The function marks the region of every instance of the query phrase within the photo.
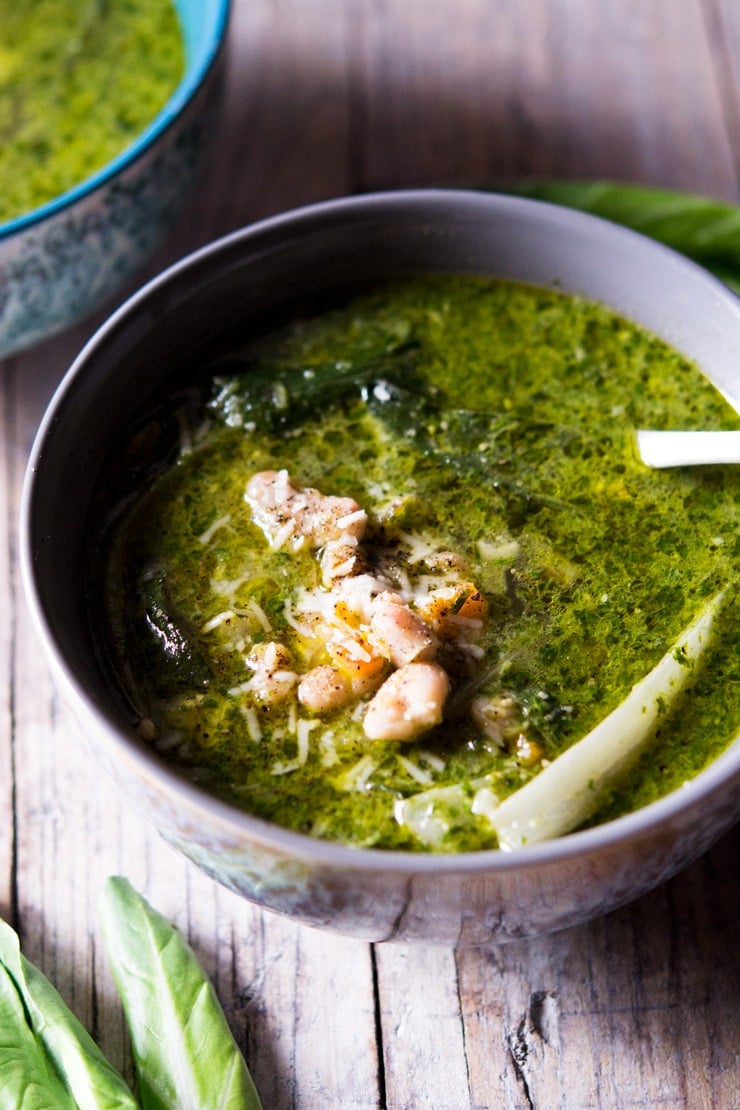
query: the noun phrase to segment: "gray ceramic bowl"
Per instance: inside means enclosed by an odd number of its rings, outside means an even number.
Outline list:
[[[186,71],[179,85],[155,119],[126,150],[99,171],[57,198],[0,226],[0,358],[27,347],[86,317],[118,290],[157,247],[186,198],[207,137],[222,50],[227,30],[230,0],[175,0],[186,49]]]
[[[422,270],[472,271],[556,286],[608,303],[662,335],[700,363],[725,394],[740,408],[740,302],[706,272],[661,246],[595,218],[534,202],[474,193],[426,191],[369,196],[331,202],[272,219],[222,239],[170,269],[127,302],[90,341],[64,379],[38,433],[25,490],[22,524],[23,569],[30,605],[57,680],[95,752],[135,804],[169,841],[214,877],[252,901],[304,922],[366,939],[465,945],[507,941],[576,924],[632,900],[691,862],[734,823],[740,806],[740,741],[682,791],[609,824],[514,853],[481,852],[453,856],[354,850],[278,828],[230,808],[185,782],[140,741],[110,691],[94,650],[83,601],[83,567],[89,498],[107,447],[134,409],[191,357],[232,325],[305,291],[362,278]]]

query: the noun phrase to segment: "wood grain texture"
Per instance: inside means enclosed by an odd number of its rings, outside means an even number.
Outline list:
[[[740,1106],[739,828],[682,874],[636,903],[586,926],[512,946],[463,950],[363,945],[261,913],[195,870],[146,826],[99,769],[54,690],[18,582],[17,523],[22,473],[35,429],[52,391],[97,319],[0,366],[0,708],[0,911],[20,927],[26,953],[48,973],[112,1060],[132,1076],[130,1048],[97,927],[96,900],[106,875],[124,873],[189,939],[211,976],[268,1109],[498,1110],[504,1108],[735,1110]],[[624,178],[737,199],[740,152],[740,8],[734,0],[317,0],[235,0],[223,112],[209,165],[176,231],[148,268],[149,274],[215,236],[273,212],[348,192],[418,185],[476,183],[523,175]]]
[[[4,442],[0,451],[0,527],[2,537],[0,548],[0,606],[5,618],[0,626],[0,813],[2,817],[0,837],[0,915],[8,919],[12,916],[15,898],[15,820],[13,662],[16,608],[15,555],[16,536],[11,527],[14,492],[18,482],[11,440],[12,434],[9,372],[4,372],[0,362],[0,427]]]

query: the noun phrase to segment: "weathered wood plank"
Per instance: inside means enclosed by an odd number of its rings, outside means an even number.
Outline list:
[[[389,945],[376,948],[381,1026],[387,1105],[402,1110],[465,1110],[469,1105],[466,1053],[454,954],[447,949]]]
[[[12,417],[12,369],[8,362],[4,367],[0,361],[0,433],[3,437],[0,452],[0,611],[3,615],[0,631],[0,915],[9,918],[14,914],[15,866],[15,822],[14,799],[13,673],[15,636],[15,603],[17,588],[15,556],[16,537],[10,525],[17,484],[17,454],[13,440]]]
[[[721,110],[736,169],[740,163],[740,9],[734,0],[704,0],[705,21],[721,96]],[[737,191],[728,199],[736,199]]]
[[[347,192],[350,188],[349,171],[351,89],[347,49],[357,15],[357,5],[316,0],[309,4],[292,2],[275,4],[265,0],[234,4],[228,62],[227,92],[219,125],[218,153],[207,172],[201,217],[209,234],[218,234],[277,211]]]
[[[636,0],[606,0],[600,4],[505,0],[491,5],[468,1],[457,5],[454,19],[445,2],[359,6],[365,18],[363,50],[352,57],[358,72],[357,117],[363,124],[361,176],[367,187],[382,188],[419,184],[481,181],[525,175],[626,178],[734,197],[737,181],[722,114],[716,71],[699,0],[656,0],[648,5]]]
[[[740,883],[736,861],[740,833],[737,829],[690,869],[635,904],[591,924],[556,935],[499,948],[461,951],[457,960],[471,1089],[475,1106],[596,1107],[666,1106],[686,1108],[735,1105],[740,1065],[740,1018],[736,1002],[740,979],[740,962],[735,941]]]

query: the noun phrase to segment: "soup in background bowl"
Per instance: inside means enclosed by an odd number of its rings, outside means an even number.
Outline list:
[[[738,803],[737,706],[721,694],[737,666],[735,476],[728,468],[657,475],[638,463],[632,438],[636,423],[737,426],[739,313],[735,298],[705,272],[666,249],[602,221],[535,202],[470,193],[425,191],[344,199],[278,217],[223,239],[172,268],[130,300],[95,336],[66,376],[39,433],[26,487],[23,519],[24,573],[31,604],[56,674],[98,755],[164,836],[220,881],[269,909],[360,937],[466,945],[507,940],[571,925],[636,897],[689,862],[734,822]],[[540,836],[541,815],[500,819],[539,780],[547,818],[563,801],[561,754],[586,741],[600,750],[636,730],[647,753],[601,791],[592,803]],[[624,720],[619,713],[642,690],[645,701]]]
[[[216,103],[229,14],[229,0],[157,0],[157,4],[76,4],[71,0],[47,0],[30,6],[2,2],[3,40],[0,50],[0,127],[3,137],[0,171],[4,186],[0,212],[0,358],[18,352],[85,318],[118,291],[159,245],[185,201],[201,164]]]

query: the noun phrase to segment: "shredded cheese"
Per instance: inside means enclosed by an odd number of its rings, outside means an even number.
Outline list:
[[[430,771],[426,771],[408,758],[399,754],[396,759],[412,778],[421,785],[426,786],[430,785],[434,780],[433,776]]]
[[[206,622],[201,629],[201,634],[206,634],[212,631],[236,617],[236,613],[232,609],[227,609],[217,614]]]
[[[310,733],[320,724],[320,720],[311,720],[300,718],[297,723],[298,762],[300,766],[305,765],[309,752],[309,745]]]
[[[492,561],[513,561],[518,555],[520,551],[520,545],[517,540],[503,540],[493,542],[480,539],[477,544],[480,554],[486,559]]]
[[[319,743],[321,750],[321,762],[324,767],[330,767],[337,763],[339,759],[335,741],[335,734],[331,729],[322,733],[319,739]]]
[[[340,531],[344,531],[356,523],[367,520],[367,515],[364,509],[359,509],[357,510],[337,519],[336,524]]]
[[[440,773],[446,768],[446,761],[438,755],[427,750],[421,750],[418,754],[421,761],[425,763],[438,773]]]
[[[242,706],[242,712],[246,722],[249,736],[253,742],[258,743],[262,740],[263,736],[257,712],[255,708],[251,706]]]
[[[227,693],[232,697],[238,697],[249,692],[252,688],[252,679],[248,680],[235,686],[228,688]]]
[[[296,524],[295,520],[291,519],[284,524],[269,540],[271,550],[280,550],[290,538],[294,536],[296,529]]]
[[[272,628],[268,618],[261,606],[255,600],[250,598],[242,609],[236,611],[244,615],[252,615],[257,621],[265,632],[272,633]]]
[[[283,612],[286,622],[296,631],[301,635],[308,639],[312,637],[313,633],[310,626],[299,622],[294,616],[294,611],[292,603],[290,599],[286,599],[283,608]]]
[[[364,755],[343,775],[338,779],[337,784],[339,788],[348,792],[364,792],[373,773],[377,768],[377,762],[369,755]]]
[[[198,538],[200,543],[205,547],[210,541],[216,532],[230,523],[231,519],[231,514],[226,514],[213,522]]]

